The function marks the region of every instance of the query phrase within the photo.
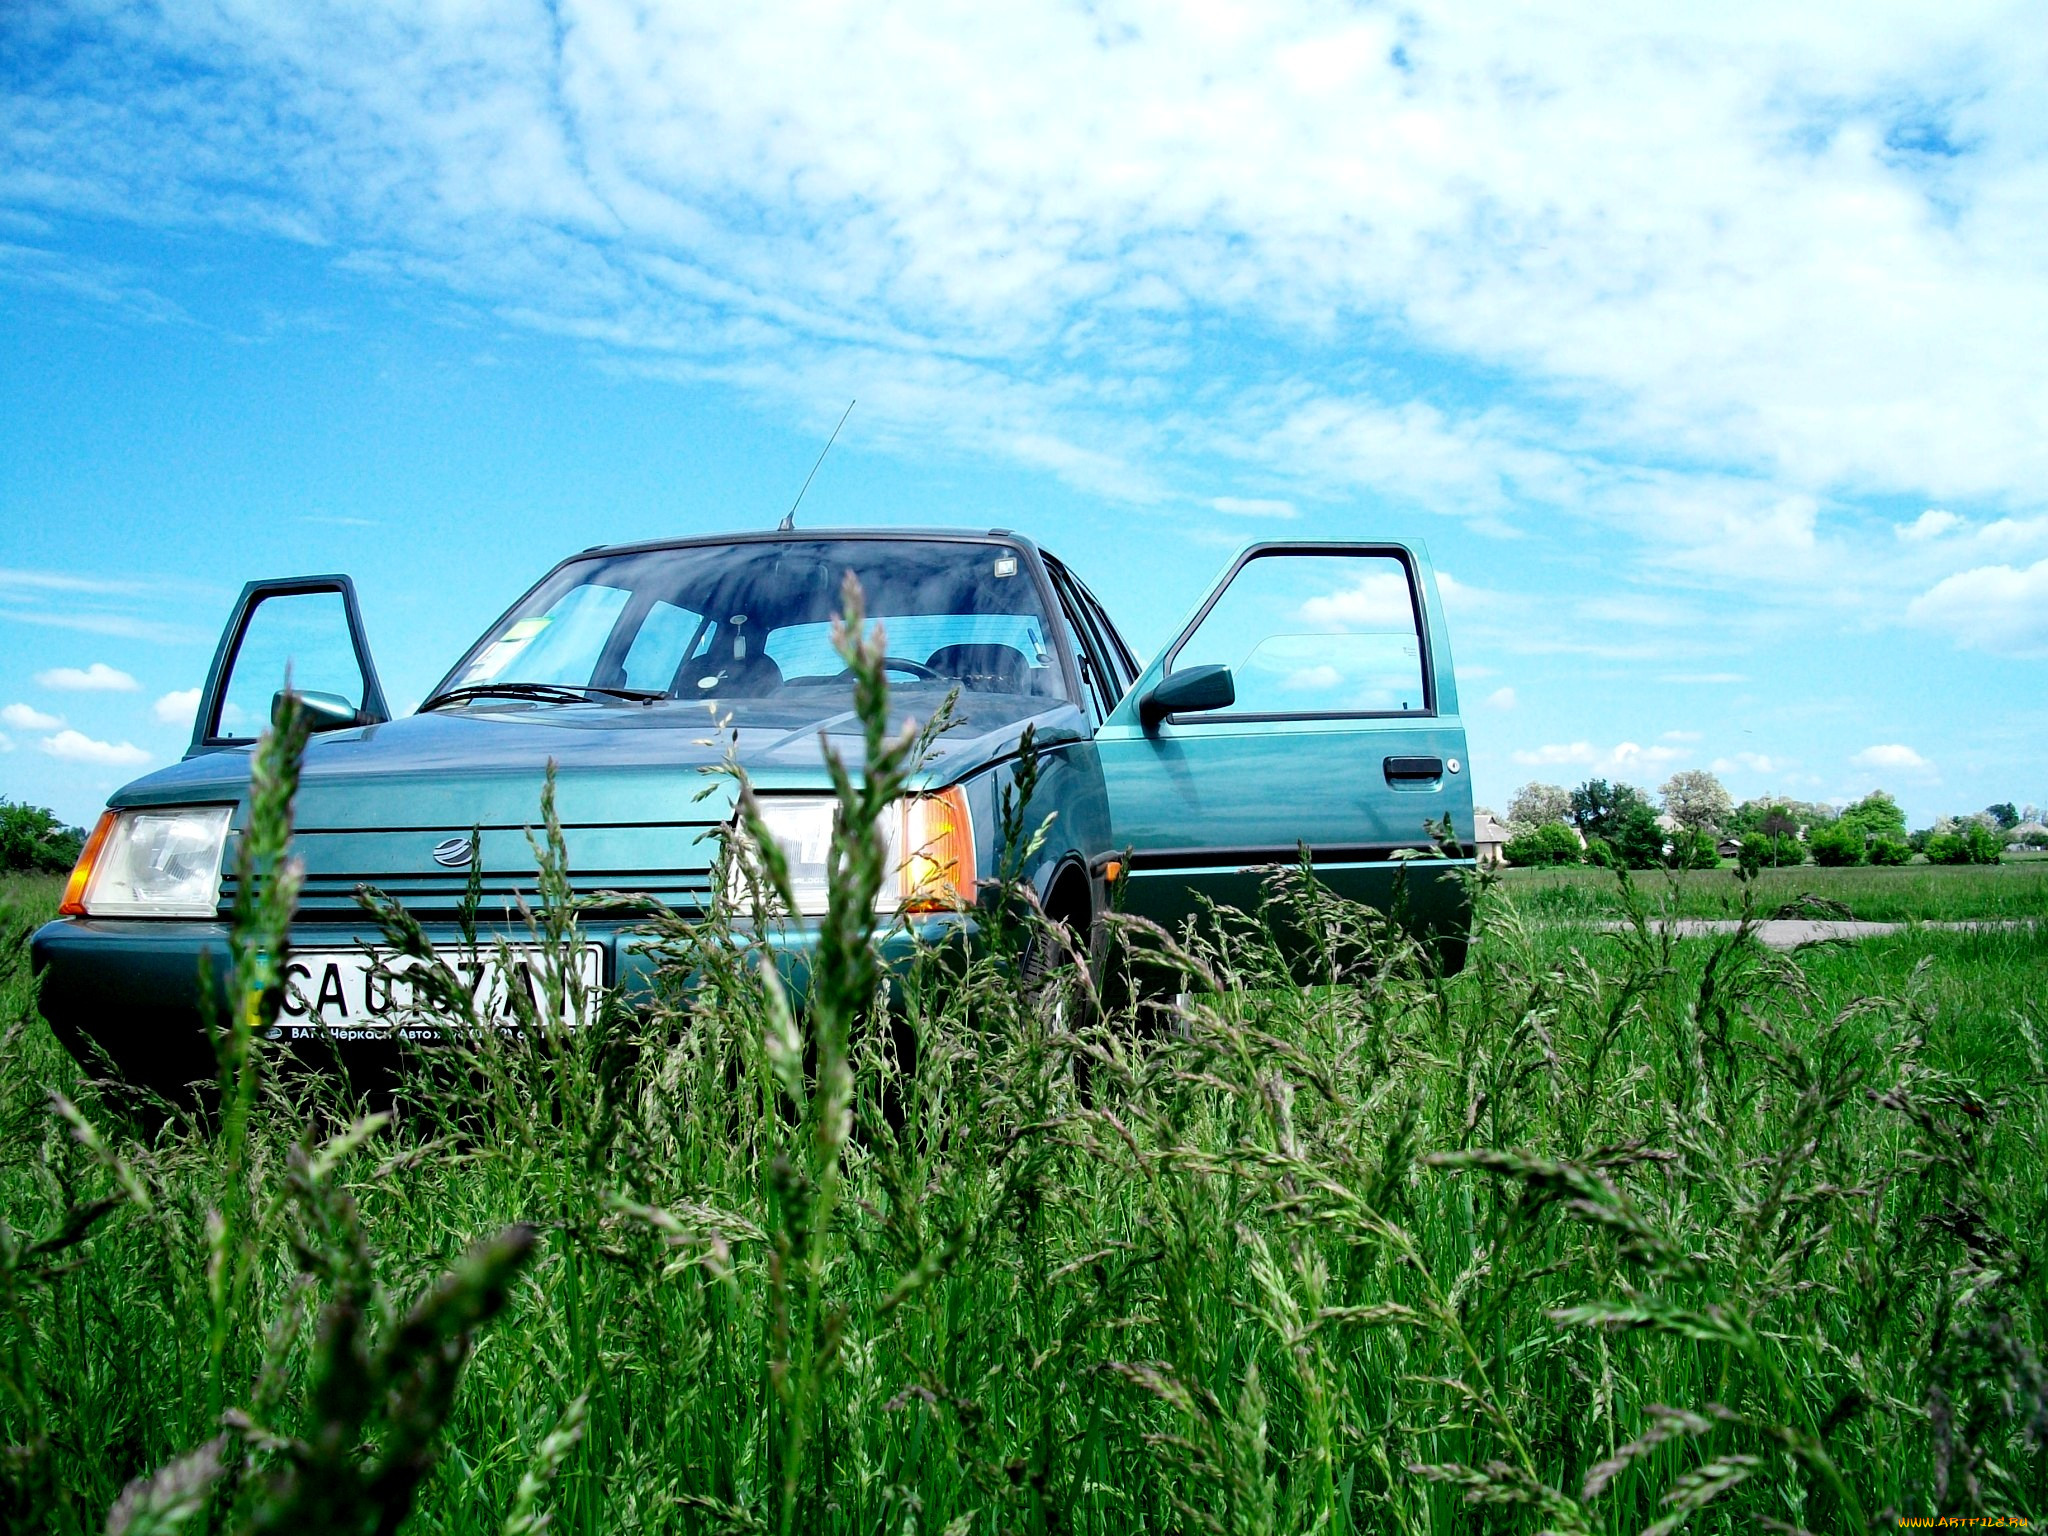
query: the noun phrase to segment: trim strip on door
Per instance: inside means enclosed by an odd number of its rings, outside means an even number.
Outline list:
[[[1133,872],[1211,868],[1252,869],[1299,863],[1300,845],[1229,848],[1169,848],[1132,851],[1128,861]],[[1311,864],[1354,864],[1388,862],[1399,852],[1429,853],[1434,845],[1423,843],[1386,843],[1376,844],[1312,846],[1309,850]],[[1476,848],[1460,845],[1457,858],[1475,858]]]

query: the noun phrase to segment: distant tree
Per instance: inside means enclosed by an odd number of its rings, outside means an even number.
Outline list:
[[[1843,809],[1838,821],[1858,828],[1867,838],[1887,837],[1903,840],[1906,834],[1906,823],[1903,811],[1893,797],[1883,790],[1874,790],[1862,799]]]
[[[1716,835],[1711,830],[1682,827],[1669,838],[1667,859],[1674,867],[1688,869],[1710,869],[1719,865],[1718,841]]]
[[[69,870],[79,857],[84,835],[80,829],[64,825],[52,812],[44,808],[0,799],[0,870],[12,872],[62,873]]]
[[[1805,863],[1806,846],[1791,834],[1775,834],[1759,830],[1742,838],[1738,862],[1743,869],[1753,872],[1760,868],[1795,867]]]
[[[1929,863],[1949,865],[1995,864],[2001,860],[2003,847],[1997,831],[1983,822],[1971,818],[1955,822],[1953,830],[1934,832],[1929,839],[1925,850]]]
[[[1767,832],[1775,836],[1798,836],[1803,830],[1835,820],[1834,808],[1818,803],[1797,801],[1782,797],[1769,796],[1747,801],[1739,806],[1723,825],[1723,831],[1745,838],[1756,832]]]
[[[1812,829],[1805,841],[1815,863],[1823,866],[1840,867],[1863,864],[1866,857],[1866,836],[1861,828],[1844,817],[1834,822]]]
[[[1591,862],[1637,869],[1655,868],[1666,860],[1667,837],[1654,809],[1641,793],[1626,785],[1614,786],[1622,795],[1619,805],[1610,810],[1600,825],[1599,833],[1589,834],[1587,856]]]
[[[1540,825],[1506,842],[1502,850],[1509,863],[1519,867],[1549,867],[1574,864],[1580,861],[1583,851],[1577,835],[1561,819]]]
[[[1987,806],[1985,812],[1994,822],[1999,830],[2008,831],[2020,824],[2021,816],[2016,806],[2010,801]]]
[[[1907,864],[1913,855],[1913,849],[1904,837],[1885,835],[1871,838],[1866,847],[1866,855],[1870,864],[1882,866],[1895,866]]]
[[[1673,775],[1660,789],[1664,811],[1684,829],[1695,832],[1716,832],[1728,821],[1734,810],[1732,798],[1715,775],[1705,770],[1688,770]]]
[[[1611,839],[1611,833],[1637,809],[1650,810],[1649,802],[1643,792],[1625,783],[1611,784],[1604,779],[1590,779],[1570,792],[1570,819],[1587,838]]]
[[[1514,826],[1533,829],[1550,824],[1569,822],[1572,817],[1571,794],[1562,786],[1532,782],[1517,790],[1508,807],[1507,821]]]

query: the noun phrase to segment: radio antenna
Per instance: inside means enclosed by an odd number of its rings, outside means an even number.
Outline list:
[[[778,526],[777,531],[793,531],[795,527],[794,518],[803,497],[834,442],[857,401],[851,399],[846,409],[813,466],[791,507]]]

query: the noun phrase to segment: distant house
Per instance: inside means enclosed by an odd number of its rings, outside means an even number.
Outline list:
[[[1507,827],[1495,819],[1491,813],[1483,810],[1475,814],[1475,837],[1476,861],[1479,867],[1501,867],[1505,862],[1503,846],[1510,835]]]
[[[1739,859],[1743,845],[1740,837],[1728,836],[1720,839],[1716,845],[1717,855],[1722,858]]]

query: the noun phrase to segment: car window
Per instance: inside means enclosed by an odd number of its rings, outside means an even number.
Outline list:
[[[1406,564],[1390,556],[1273,551],[1247,559],[1169,659],[1169,672],[1212,662],[1232,669],[1237,698],[1233,708],[1205,713],[1204,719],[1249,715],[1369,714],[1423,712],[1428,708],[1415,594]]]
[[[702,616],[668,602],[655,600],[641,619],[622,662],[620,687],[663,693],[671,687],[703,625]]]
[[[590,682],[593,660],[601,654],[632,594],[626,588],[585,582],[560,593],[543,611],[527,615],[508,625],[456,680],[455,687],[515,679],[524,682],[568,684]]]
[[[989,690],[1050,695],[1059,691],[1041,621],[1035,616],[1008,614],[966,614],[958,615],[906,615],[881,619],[889,655],[917,663],[970,687],[982,676],[1015,685]],[[762,644],[766,653],[780,668],[785,686],[838,679],[846,667],[832,642],[832,623],[825,621],[771,629]]]
[[[1135,680],[1140,670],[1134,656],[1100,604],[1086,586],[1073,578],[1073,585],[1085,616],[1090,622],[1116,680],[1119,697]]]
[[[270,724],[273,697],[289,681],[298,691],[337,694],[360,709],[367,688],[355,653],[343,597],[332,591],[265,596],[251,611],[234,657],[227,690],[212,734],[232,739],[254,737]]]
[[[896,673],[897,686],[960,686],[967,691],[1065,697],[1069,688],[1062,663],[1052,654],[1042,588],[1016,546],[978,540],[789,538],[601,552],[564,564],[501,620],[440,688],[537,683],[644,689],[695,699],[766,697],[794,687],[844,686],[844,669],[829,639],[849,572],[861,583],[868,617],[886,628],[891,653],[931,675]]]
[[[1053,573],[1067,619],[1082,655],[1084,678],[1096,722],[1100,724],[1112,710],[1122,690],[1105,655],[1106,648],[1096,633],[1088,612],[1069,573],[1062,567],[1055,567]]]

